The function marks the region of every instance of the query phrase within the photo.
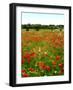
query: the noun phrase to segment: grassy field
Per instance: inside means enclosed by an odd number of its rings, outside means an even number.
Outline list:
[[[36,31],[32,30],[28,31],[22,30],[21,35],[22,37],[21,38],[22,52],[21,50],[22,55],[21,68],[21,76],[24,77],[33,77],[48,76],[55,76],[64,75],[64,31],[60,31],[56,30],[55,31],[43,30]]]

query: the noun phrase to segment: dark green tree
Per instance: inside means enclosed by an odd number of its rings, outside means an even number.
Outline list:
[[[56,28],[56,26],[54,25],[50,25],[49,24],[48,29],[55,30]]]
[[[41,26],[40,24],[35,24],[34,29],[35,27],[36,31],[39,31]]]
[[[57,29],[59,29],[61,32],[64,28],[64,25],[57,25],[57,27],[56,25]]]
[[[26,27],[26,31],[29,31],[30,27],[31,29],[31,24],[27,24]]]

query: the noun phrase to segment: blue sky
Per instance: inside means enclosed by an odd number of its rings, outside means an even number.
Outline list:
[[[22,24],[29,24],[27,23],[32,24],[42,24],[46,25],[53,24],[57,25],[62,24],[64,25],[64,15],[63,14],[59,14],[49,13],[45,14],[47,13],[41,14],[43,13],[24,13],[23,11],[22,16]]]

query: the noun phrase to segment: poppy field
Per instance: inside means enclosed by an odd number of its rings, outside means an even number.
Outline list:
[[[45,29],[47,30],[43,30],[35,31],[33,30],[27,31],[23,29],[22,28],[21,35],[21,77],[35,77],[50,76],[55,76],[64,75],[64,31],[56,30],[55,31],[49,30]]]

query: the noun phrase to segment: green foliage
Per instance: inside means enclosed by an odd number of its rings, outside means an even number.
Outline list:
[[[64,25],[58,25],[55,27],[61,31],[64,29]]]
[[[21,29],[26,29],[26,31],[29,31],[29,29],[33,29],[37,31],[41,30],[42,29],[49,29],[54,30],[59,29],[61,32],[64,28],[64,25],[47,25],[35,24],[24,24],[20,26],[23,28]]]

